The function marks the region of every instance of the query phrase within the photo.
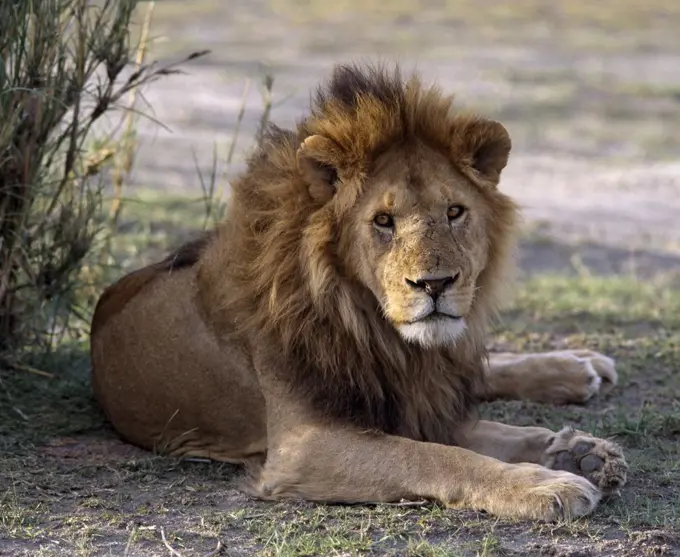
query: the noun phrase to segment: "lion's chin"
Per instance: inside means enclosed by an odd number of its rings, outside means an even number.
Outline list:
[[[436,318],[428,318],[415,322],[399,324],[397,328],[399,332],[406,341],[419,344],[426,348],[432,348],[454,344],[463,334],[467,328],[464,318],[458,318],[438,317]]]

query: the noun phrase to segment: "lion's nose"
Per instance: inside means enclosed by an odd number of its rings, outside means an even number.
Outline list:
[[[406,278],[406,282],[411,288],[424,291],[431,296],[435,300],[458,280],[460,273],[456,273],[455,275],[441,278],[422,278],[414,281],[410,279]]]

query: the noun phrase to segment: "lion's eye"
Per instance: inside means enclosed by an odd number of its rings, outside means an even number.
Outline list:
[[[394,228],[394,223],[393,219],[390,215],[382,213],[384,214],[379,214],[374,217],[374,222],[378,227],[385,228]]]
[[[456,220],[462,217],[467,209],[461,205],[453,205],[448,208],[447,213],[448,219],[451,221]]]

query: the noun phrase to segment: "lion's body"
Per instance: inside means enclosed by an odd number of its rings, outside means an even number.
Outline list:
[[[496,377],[485,365],[485,328],[509,280],[517,210],[512,201],[495,188],[511,147],[502,126],[476,117],[453,115],[447,98],[412,81],[404,85],[397,75],[341,68],[295,133],[272,127],[242,177],[234,183],[229,215],[218,231],[184,247],[164,261],[126,276],[102,295],[93,320],[92,349],[95,394],[115,428],[129,442],[164,453],[262,465],[252,487],[262,497],[295,496],[324,501],[372,501],[415,496],[436,498],[452,506],[470,506],[517,516],[552,516],[555,496],[571,515],[590,511],[599,497],[595,487],[577,475],[524,465],[509,470],[501,461],[553,464],[556,443],[568,452],[571,437],[539,428],[517,428],[475,421],[474,407],[486,384],[509,397],[527,392],[527,367],[505,360]],[[577,378],[612,374],[592,371],[609,365],[597,355],[564,356]],[[609,445],[617,476],[596,481],[621,484],[621,459]],[[500,484],[490,491],[483,486],[494,476]]]
[[[152,269],[141,288],[127,276],[116,286],[121,297],[110,302],[125,302],[125,292],[136,294],[119,311],[108,317],[100,334],[94,334],[91,348],[94,365],[94,390],[111,422],[126,440],[150,450],[177,455],[203,456],[233,462],[241,462],[254,455],[262,455],[266,448],[265,404],[247,355],[236,346],[221,347],[199,313],[191,293],[196,291],[196,269],[193,265],[174,269],[170,265]],[[114,361],[109,354],[117,354]]]

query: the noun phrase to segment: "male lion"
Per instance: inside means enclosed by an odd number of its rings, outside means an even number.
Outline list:
[[[91,351],[96,397],[119,434],[136,445],[173,455],[198,456],[250,465],[256,470],[250,489],[262,498],[296,497],[325,502],[374,502],[427,497],[452,507],[482,509],[500,516],[539,519],[580,516],[592,511],[603,494],[624,485],[628,468],[618,445],[566,427],[556,433],[540,427],[517,427],[475,419],[474,408],[478,395],[529,398],[547,401],[583,401],[616,377],[611,360],[597,353],[580,351],[521,356],[502,354],[486,365],[485,328],[509,279],[517,216],[517,206],[496,187],[512,146],[507,132],[499,123],[453,112],[451,99],[411,78],[403,82],[397,69],[337,66],[328,85],[316,94],[310,113],[293,133],[271,125],[243,175],[234,184],[227,220],[217,231],[183,247],[164,261],[129,274],[103,293],[93,318]]]

